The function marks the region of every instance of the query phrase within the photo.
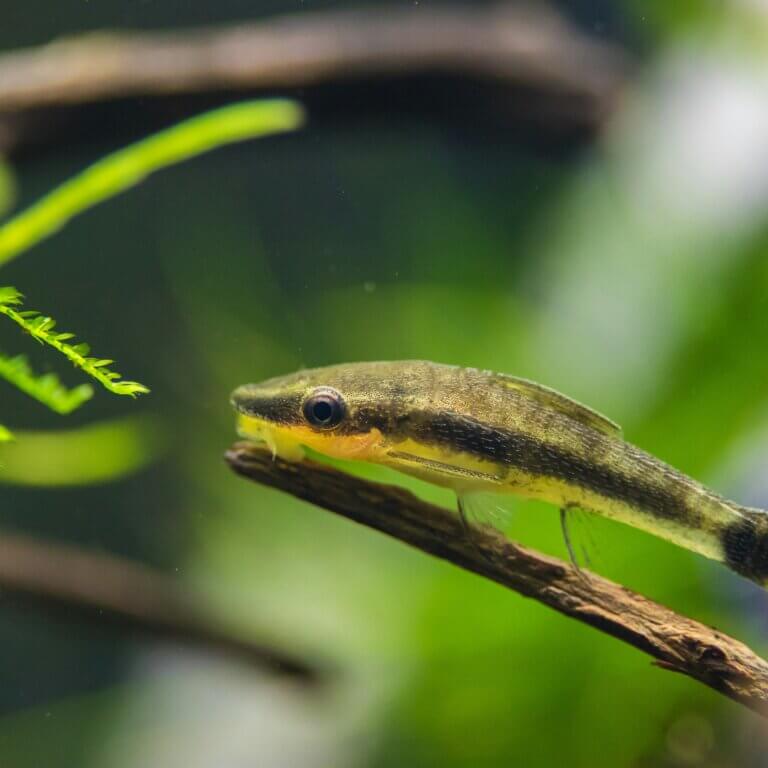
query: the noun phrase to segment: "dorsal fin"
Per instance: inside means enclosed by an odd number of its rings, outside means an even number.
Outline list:
[[[552,409],[584,425],[610,436],[620,437],[622,433],[621,427],[615,422],[596,411],[552,389],[529,380],[504,374],[492,373],[490,378],[506,388],[515,390],[545,407]]]

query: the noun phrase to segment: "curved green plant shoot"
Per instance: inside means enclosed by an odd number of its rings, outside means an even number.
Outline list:
[[[217,109],[185,121],[105,157],[56,189],[0,227],[0,266],[61,229],[73,217],[137,184],[153,172],[230,143],[295,129],[302,124],[303,112],[298,104],[289,100],[275,99],[241,103]]]

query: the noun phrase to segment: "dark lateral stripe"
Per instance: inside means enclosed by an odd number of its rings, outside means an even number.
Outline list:
[[[531,475],[552,478],[643,509],[658,517],[678,520],[684,515],[690,517],[691,511],[687,510],[684,497],[657,484],[634,477],[630,478],[619,471],[593,463],[585,458],[554,445],[541,442],[523,433],[485,425],[472,419],[444,412],[416,414],[400,427],[409,436],[419,441],[466,453],[522,471]]]
[[[725,556],[725,562],[732,569],[743,576],[764,585],[768,582],[768,515],[745,510],[743,518],[726,527],[721,535]]]
[[[297,423],[301,423],[301,414],[300,410],[301,396],[269,397],[262,397],[245,393],[236,392],[233,397],[233,405],[242,413],[274,422],[278,424],[288,425]]]
[[[536,476],[552,478],[628,504],[662,518],[684,522],[694,528],[701,522],[697,511],[688,508],[684,494],[665,487],[661,482],[664,477],[670,478],[672,471],[659,463],[658,482],[654,482],[646,460],[643,472],[647,477],[637,476],[630,477],[618,470],[594,463],[587,458],[533,438],[522,432],[489,426],[470,418],[443,411],[415,410],[390,403],[355,408],[339,429],[340,434],[365,433],[375,428],[395,440],[409,437],[424,443],[462,452]],[[235,394],[234,400],[238,410],[284,425],[302,423],[300,395],[261,397],[246,391]]]

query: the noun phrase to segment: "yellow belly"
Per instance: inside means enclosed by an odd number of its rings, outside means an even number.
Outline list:
[[[459,495],[476,492],[502,493],[546,501],[559,507],[575,506],[633,526],[676,543],[711,558],[722,560],[722,545],[716,537],[703,531],[688,528],[672,520],[662,520],[630,505],[554,478],[532,475],[466,453],[444,450],[409,439],[387,444],[378,430],[358,435],[339,435],[332,433],[319,433],[307,427],[293,425],[285,428],[250,416],[240,415],[238,421],[238,433],[245,438],[265,443],[275,455],[287,461],[298,462],[305,457],[305,445],[331,457],[383,464],[428,482],[454,490]]]

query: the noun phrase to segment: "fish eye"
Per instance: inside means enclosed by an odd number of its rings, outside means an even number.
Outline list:
[[[303,405],[303,414],[308,423],[319,429],[332,429],[340,423],[346,413],[346,408],[343,398],[339,392],[329,387],[319,387],[308,396]]]

